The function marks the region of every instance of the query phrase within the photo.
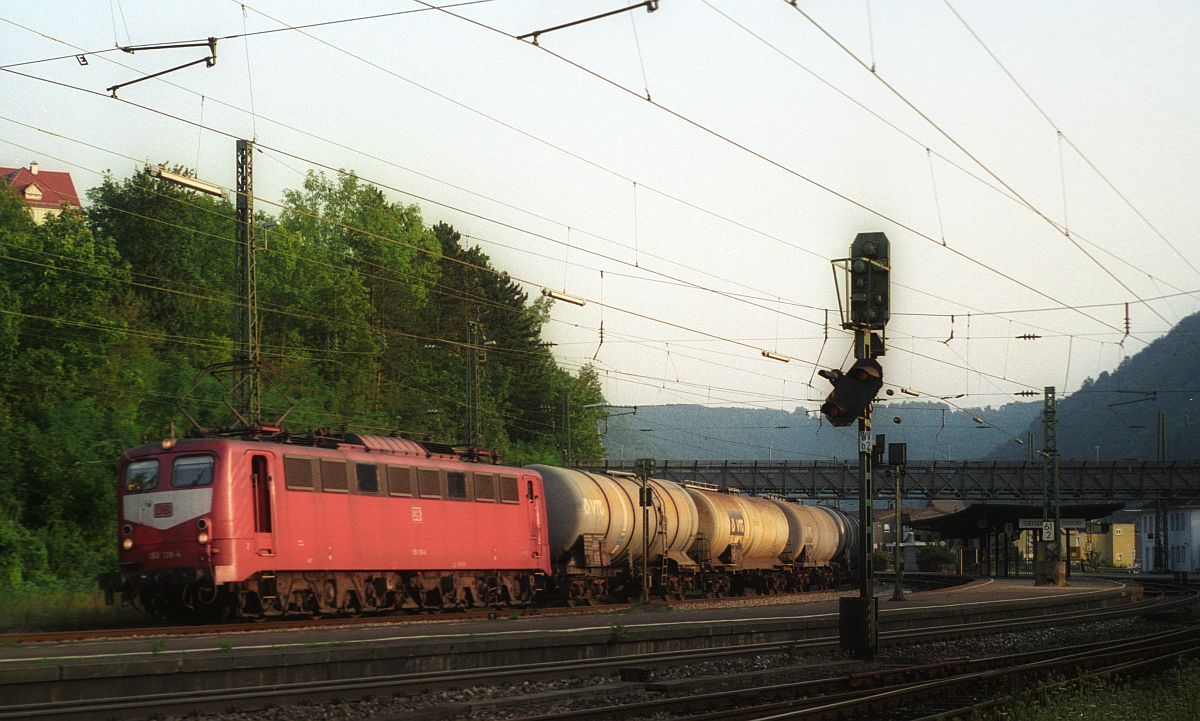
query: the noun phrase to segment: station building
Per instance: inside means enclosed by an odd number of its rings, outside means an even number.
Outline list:
[[[1200,572],[1200,499],[1167,504],[1165,509],[1152,502],[1146,502],[1132,509],[1136,530],[1138,550],[1142,571],[1161,570],[1172,572]],[[1161,560],[1157,555],[1160,546],[1162,555]]]
[[[1002,502],[969,504],[958,511],[912,520],[912,528],[933,533],[959,550],[961,572],[1003,576],[1018,574],[1031,570],[1036,544],[1041,534],[1042,506]],[[1113,524],[1105,521],[1114,513],[1122,509],[1123,503],[1078,503],[1060,505],[1060,542],[1066,551],[1064,560],[1070,560],[1067,570],[1080,568],[1079,560],[1097,562],[1107,558],[1115,567],[1118,554],[1121,562],[1131,568],[1136,558],[1135,526],[1131,523]]]

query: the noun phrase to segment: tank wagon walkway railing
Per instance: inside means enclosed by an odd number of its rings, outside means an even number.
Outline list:
[[[756,493],[773,493],[788,497],[812,499],[852,499],[858,496],[857,464],[840,461],[659,461],[654,476],[678,482],[699,482]],[[1064,500],[1135,500],[1200,498],[1200,461],[1155,462],[1131,461],[1103,462],[1061,460],[1059,497]],[[912,461],[906,466],[902,496],[909,498],[976,500],[1040,500],[1043,496],[1044,473],[1041,463],[997,461]],[[582,470],[633,472],[633,460],[610,460],[578,465]],[[878,497],[892,496],[891,483],[879,483],[891,469],[876,467]]]

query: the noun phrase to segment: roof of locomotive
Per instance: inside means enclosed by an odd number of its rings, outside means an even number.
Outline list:
[[[516,467],[503,466],[497,463],[498,457],[492,452],[467,449],[391,436],[380,436],[348,433],[341,436],[329,436],[312,434],[301,436],[282,434],[261,438],[238,436],[204,436],[177,438],[167,438],[155,443],[149,443],[127,449],[122,457],[131,458],[157,454],[167,451],[209,450],[225,447],[289,450],[302,454],[305,450],[348,453],[368,453],[395,459],[402,458],[467,463],[475,459],[491,459],[491,463],[475,462],[476,465],[523,470]]]

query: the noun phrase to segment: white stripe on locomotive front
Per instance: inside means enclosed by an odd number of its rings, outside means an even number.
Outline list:
[[[177,489],[144,493],[133,493],[123,497],[123,512],[125,521],[151,527],[162,531],[210,513],[212,506],[212,488]],[[154,506],[162,503],[171,503],[171,515],[163,517],[155,517]]]

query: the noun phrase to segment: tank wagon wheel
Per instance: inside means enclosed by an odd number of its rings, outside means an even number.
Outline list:
[[[683,600],[685,595],[684,588],[684,583],[682,578],[676,575],[672,575],[667,577],[666,590],[664,600]]]
[[[567,606],[572,607],[581,606],[594,606],[598,605],[599,601],[590,586],[583,586],[577,587],[573,584],[569,590],[566,602]]]

